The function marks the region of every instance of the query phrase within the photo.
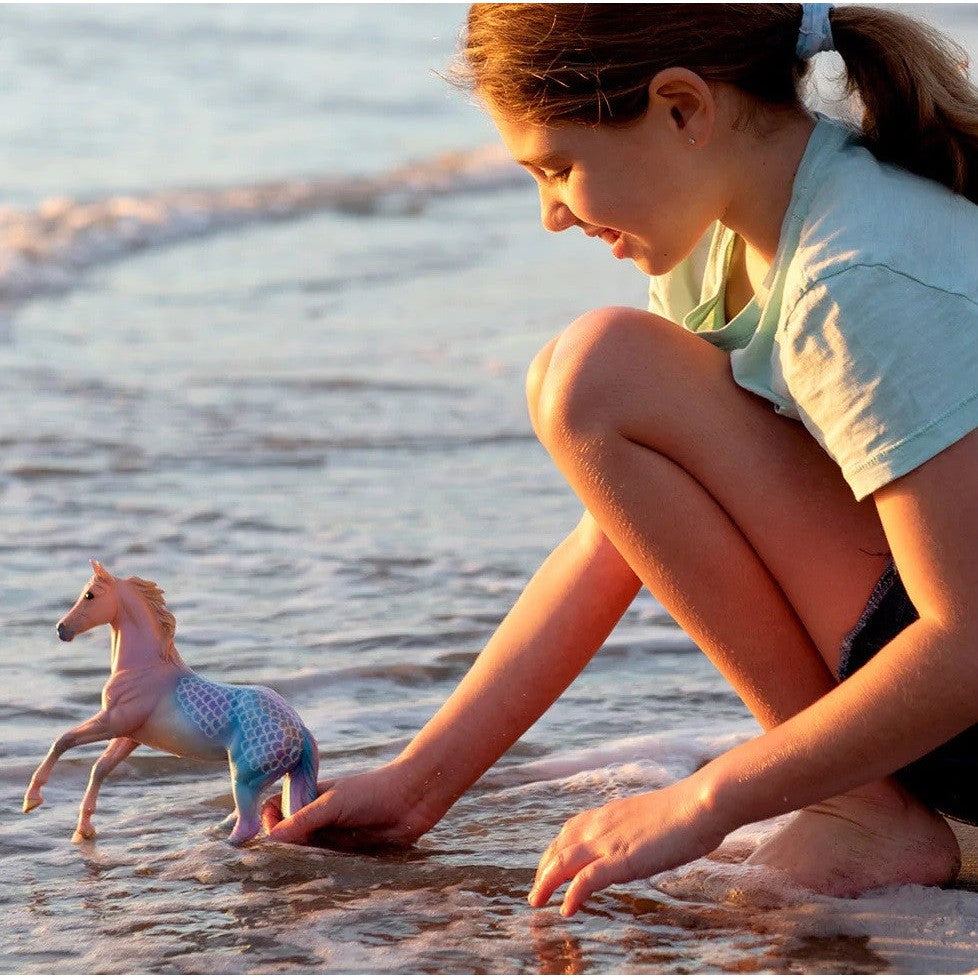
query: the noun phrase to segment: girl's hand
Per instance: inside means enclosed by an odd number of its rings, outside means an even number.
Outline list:
[[[336,781],[319,782],[319,798],[284,820],[281,809],[281,794],[265,802],[262,813],[263,826],[273,842],[312,843],[343,849],[365,849],[396,845],[410,845],[435,824],[443,813],[426,810],[424,786],[417,786],[394,764]]]
[[[567,821],[559,834],[541,858],[533,887],[527,898],[533,907],[543,907],[556,889],[568,880],[572,881],[563,900],[561,915],[572,916],[593,893],[609,885],[644,878],[703,856],[717,847],[726,833],[689,778],[660,791],[614,801],[599,808],[584,812]]]

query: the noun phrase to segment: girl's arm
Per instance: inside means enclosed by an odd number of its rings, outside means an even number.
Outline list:
[[[395,761],[376,771],[341,780],[294,817],[277,823],[274,809],[265,811],[271,837],[281,841],[303,841],[315,830],[326,843],[358,846],[381,843],[413,841],[438,821],[451,805],[538,719],[587,664],[632,602],[639,588],[639,580],[587,513],[579,525],[545,561],[452,695]]]
[[[722,755],[687,779],[661,791],[622,800],[571,819],[542,858],[530,900],[535,906],[544,904],[560,884],[571,879],[561,912],[575,913],[590,894],[610,884],[649,876],[706,854],[736,827],[797,809],[875,781],[939,746],[978,720],[978,432],[974,432],[928,462],[876,493],[876,502],[897,567],[920,618],[841,685],[780,726]]]

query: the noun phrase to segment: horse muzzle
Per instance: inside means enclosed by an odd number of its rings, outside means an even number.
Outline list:
[[[57,625],[57,634],[60,639],[65,642],[70,642],[75,636],[75,632],[67,626],[66,626],[64,622],[59,622]]]

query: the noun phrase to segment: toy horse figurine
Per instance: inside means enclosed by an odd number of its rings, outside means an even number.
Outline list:
[[[228,758],[236,811],[226,821],[236,820],[228,841],[239,846],[259,833],[259,792],[284,775],[283,803],[290,813],[312,801],[317,795],[318,748],[316,742],[297,714],[277,693],[264,687],[228,685],[204,680],[186,665],[174,646],[175,618],[165,605],[162,591],[156,584],[136,578],[116,579],[95,560],[90,561],[95,573],[70,611],[57,625],[58,636],[65,642],[98,625],[111,625],[111,675],[102,692],[102,710],[80,725],[60,736],[32,777],[24,798],[24,813],[42,804],[41,790],[58,758],[71,747],[107,740],[111,741],[92,769],[90,781],[81,804],[75,840],[91,838],[95,833],[91,822],[100,785],[107,774],[141,744],[176,755],[208,760]]]

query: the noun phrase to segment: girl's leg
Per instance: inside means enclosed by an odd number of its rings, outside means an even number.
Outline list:
[[[537,434],[601,528],[644,583],[714,662],[765,728],[778,724],[832,689],[840,642],[859,616],[888,559],[888,547],[872,502],[857,504],[839,472],[801,425],[778,416],[766,402],[742,390],[732,380],[728,356],[673,324],[635,309],[606,309],[583,316],[536,357],[527,383],[530,411]],[[958,855],[953,835],[945,823],[888,780],[804,812],[758,855],[815,887],[834,891],[860,889],[891,882],[943,882],[956,871]]]

